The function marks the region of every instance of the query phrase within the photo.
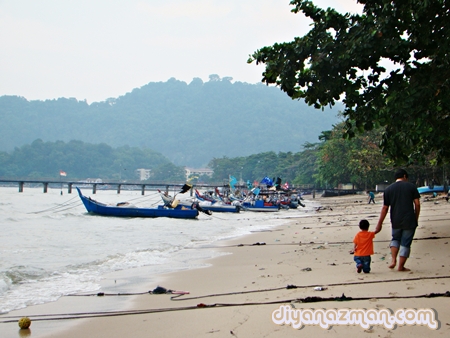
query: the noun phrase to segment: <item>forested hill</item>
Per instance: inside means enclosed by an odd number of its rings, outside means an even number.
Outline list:
[[[128,146],[149,148],[162,154],[176,164],[196,167],[205,165],[213,158],[245,156],[268,151],[297,152],[305,142],[317,142],[320,133],[331,128],[338,120],[337,114],[340,107],[322,112],[299,101],[293,101],[279,89],[261,84],[233,83],[229,79],[211,75],[207,83],[196,77],[190,84],[172,78],[166,82],[150,83],[120,97],[90,104],[86,102],[68,98],[42,101],[28,101],[24,98],[13,96],[0,96],[0,151],[9,151],[38,139],[45,142],[78,140],[94,144],[103,143],[113,147]]]

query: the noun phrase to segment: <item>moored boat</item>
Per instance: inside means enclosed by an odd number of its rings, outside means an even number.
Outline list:
[[[195,202],[204,210],[205,210],[213,212],[218,212],[239,213],[241,208],[237,205],[225,204],[226,203],[217,202],[213,203],[204,201],[204,202],[198,201],[200,202]]]
[[[242,202],[241,208],[246,211],[263,212],[275,212],[279,211],[279,206],[271,204],[272,203],[266,203],[262,200],[256,200],[254,201],[250,201]]]
[[[427,186],[418,187],[417,189],[419,193],[419,194],[423,194],[437,192],[446,192],[446,187],[441,185],[442,186],[437,185]]]
[[[83,195],[78,187],[76,187],[80,198],[82,201],[86,209],[90,213],[104,216],[125,217],[146,217],[150,218],[163,217],[187,219],[196,219],[199,213],[197,209],[191,209],[184,206],[177,206],[173,208],[165,206],[159,206],[156,208],[142,208],[133,206],[126,203],[119,203],[115,205],[108,205],[97,201]]]
[[[196,199],[190,201],[184,200],[180,201],[169,195],[159,190],[160,195],[165,205],[179,205],[194,208],[209,215],[213,212],[219,212],[238,213],[240,210],[239,206],[224,203],[220,201],[213,200],[211,201],[197,196],[202,196],[196,190]]]

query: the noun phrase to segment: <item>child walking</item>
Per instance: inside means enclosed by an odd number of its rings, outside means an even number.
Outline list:
[[[375,204],[375,199],[374,201],[375,195],[372,191],[368,191],[369,197],[368,205],[369,204],[372,202]]]
[[[356,263],[357,272],[359,273],[362,271],[365,273],[369,273],[371,269],[370,267],[371,261],[371,255],[374,254],[373,247],[373,239],[376,233],[368,231],[369,227],[369,222],[364,219],[359,222],[359,227],[361,231],[358,232],[354,238],[353,242],[354,244],[354,251],[353,249],[354,256],[354,260]]]

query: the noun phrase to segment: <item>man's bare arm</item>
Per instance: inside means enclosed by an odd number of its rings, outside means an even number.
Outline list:
[[[418,221],[420,213],[420,200],[418,199],[414,199],[414,207],[416,218],[417,222]]]
[[[379,233],[382,229],[382,225],[384,221],[386,216],[389,209],[389,206],[385,205],[384,204],[381,210],[379,218],[378,223],[374,232],[375,232],[375,234]]]

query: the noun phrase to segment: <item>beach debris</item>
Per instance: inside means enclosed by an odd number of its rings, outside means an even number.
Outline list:
[[[180,291],[167,289],[163,287],[159,286],[158,287],[153,290],[154,291],[149,291],[149,293],[154,294],[180,294],[178,295],[184,294],[188,294],[191,292],[187,291]]]
[[[20,328],[20,329],[24,329],[24,330],[29,328],[31,324],[31,322],[30,318],[26,317],[22,317],[18,322],[18,324]]]
[[[346,297],[344,293],[343,293],[341,297],[336,297],[335,300],[338,301],[347,301],[352,300],[352,297]]]
[[[323,246],[321,245],[319,246],[312,249],[327,249]]]
[[[264,242],[257,242],[253,244],[251,245],[266,245],[266,243]]]
[[[325,287],[314,287],[314,290],[317,291],[323,291],[328,289]]]
[[[302,271],[311,271],[313,270],[309,267],[305,268],[303,268]]]
[[[163,287],[158,286],[151,292],[154,294],[163,294],[167,293],[167,289]]]
[[[308,296],[310,297],[307,297],[301,300],[302,303],[308,303],[319,302],[323,300],[323,298],[314,296],[312,297]]]
[[[326,207],[321,206],[317,207],[315,211],[318,212],[322,210],[328,210],[332,211],[334,210],[330,207]]]

